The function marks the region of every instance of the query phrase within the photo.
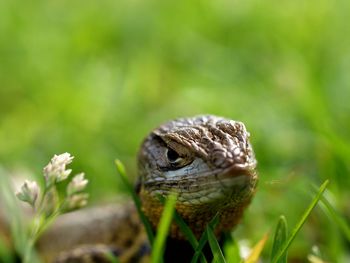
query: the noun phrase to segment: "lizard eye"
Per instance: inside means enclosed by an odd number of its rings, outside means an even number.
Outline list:
[[[167,150],[166,156],[167,154],[167,158],[170,163],[175,163],[181,159],[181,158],[177,152],[169,148]]]

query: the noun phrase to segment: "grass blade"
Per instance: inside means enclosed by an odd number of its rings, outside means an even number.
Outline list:
[[[214,257],[213,262],[220,263],[226,263],[226,261],[223,255],[222,251],[216,238],[212,228],[208,225],[206,229],[206,230],[208,237],[209,244]]]
[[[177,196],[173,194],[169,195],[165,204],[164,207],[163,211],[159,224],[156,237],[154,241],[153,249],[151,257],[151,261],[152,263],[156,263],[161,262],[163,257],[165,245],[165,243],[173,216],[175,209],[176,202]]]
[[[327,186],[329,184],[329,180],[326,180],[321,186],[318,191],[317,195],[316,195],[307,209],[300,220],[295,227],[292,232],[288,239],[282,247],[278,252],[272,261],[273,263],[277,263],[286,252],[300,230],[303,225],[315,206],[316,206]]]
[[[350,242],[350,227],[346,220],[342,217],[339,213],[323,195],[321,198],[321,202],[328,212],[330,216],[333,220],[337,224],[339,228],[343,233],[349,242]]]
[[[151,224],[143,212],[141,206],[141,202],[138,196],[134,190],[127,177],[126,174],[124,166],[121,162],[121,161],[117,159],[116,158],[115,163],[117,170],[121,177],[122,181],[127,188],[132,197],[139,215],[144,226],[150,243],[152,245],[154,241],[154,236]]]
[[[198,246],[198,242],[190,227],[189,227],[180,215],[175,210],[174,213],[174,219],[176,223],[179,227],[181,231],[186,237],[189,242],[193,248],[196,248]],[[162,204],[165,205],[166,201],[166,200],[163,196],[159,195],[157,197]]]
[[[195,247],[195,252],[193,257],[191,261],[191,263],[197,263],[200,256],[204,258],[200,260],[202,261],[200,262],[204,262],[202,260],[205,262],[207,262],[204,255],[203,256],[202,251],[208,239],[207,236],[206,231],[204,231],[202,235],[196,248]]]
[[[284,216],[280,216],[276,229],[274,239],[273,245],[271,253],[271,259],[275,258],[278,252],[286,241],[288,233],[287,222],[285,217]],[[287,253],[286,253],[282,255],[280,259],[277,263],[287,263]]]
[[[0,234],[0,262],[6,263],[10,263],[14,262],[14,259],[10,250],[4,239],[1,235],[1,232]]]
[[[240,249],[238,244],[235,238],[234,239],[231,233],[227,233],[225,240],[226,238],[226,240],[223,248],[225,257],[228,263],[237,263],[242,262],[242,259],[240,253]]]
[[[265,234],[261,240],[255,245],[247,259],[243,262],[246,263],[255,263],[259,261],[259,258],[262,251],[268,239],[269,234]]]
[[[204,247],[206,240],[200,250],[197,253],[197,248],[199,247],[201,243],[197,241],[197,240],[191,229],[185,222],[179,214],[175,211],[174,218],[174,219],[176,223],[179,227],[181,231],[186,237],[189,242],[193,248],[195,252],[195,255],[198,254],[196,263],[197,262],[199,258],[202,263],[207,263],[205,257],[202,252],[202,248]],[[207,236],[204,234],[205,232],[204,230],[203,236]]]
[[[109,253],[105,253],[107,254],[105,255],[107,259],[110,263],[119,263],[119,261],[118,257],[113,254],[112,252],[107,252]]]
[[[186,223],[180,215],[175,210],[174,213],[174,220],[175,222],[179,227],[181,231],[189,242],[195,251],[198,248],[199,244],[196,238],[191,229]],[[202,263],[206,263],[207,262],[204,256],[200,250],[198,254],[197,259],[197,261],[199,256],[200,256],[200,260]],[[164,206],[165,203],[165,199],[163,196],[159,195],[158,196],[158,197],[160,201]],[[206,235],[204,230],[203,236],[205,233],[205,237]]]
[[[195,248],[195,253],[191,261],[191,263],[196,263],[200,257],[201,262],[206,262],[205,256],[203,255],[202,251],[204,247],[208,240],[208,236],[205,230],[202,234],[198,244]],[[208,222],[208,227],[212,228],[210,229],[215,229],[215,228],[219,221],[219,216],[217,213],[209,223]]]
[[[17,253],[22,256],[24,255],[24,250],[26,242],[27,244],[26,229],[23,224],[21,210],[19,206],[18,202],[13,192],[12,193],[12,188],[9,180],[7,171],[0,167],[0,200],[4,202],[4,210],[9,216],[8,220],[13,244]]]
[[[179,227],[181,231],[194,249],[198,246],[198,242],[190,227],[189,227],[180,215],[175,211],[174,215],[174,219],[176,223]]]

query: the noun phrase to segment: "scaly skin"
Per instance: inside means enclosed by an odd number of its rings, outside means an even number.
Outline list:
[[[214,116],[209,115],[174,120],[164,124],[150,133],[143,142],[138,155],[139,179],[136,187],[142,202],[143,210],[151,222],[155,231],[162,211],[162,207],[158,195],[166,196],[173,191],[179,195],[176,206],[177,211],[191,228],[198,239],[209,221],[218,213],[220,220],[215,232],[218,237],[225,231],[230,231],[241,219],[244,209],[248,206],[255,191],[257,179],[256,168],[256,161],[249,140],[249,134],[242,123]],[[38,244],[38,250],[46,262],[51,262],[55,257],[59,263],[78,262],[109,262],[105,256],[107,251],[119,256],[120,262],[148,262],[149,256],[149,247],[144,229],[131,202],[123,205],[109,206],[105,208],[95,208],[62,216],[51,230],[44,234]],[[172,224],[165,254],[165,262],[189,262],[194,252],[176,225]]]
[[[231,229],[237,224],[241,217],[244,209],[249,203],[254,192],[257,179],[255,170],[256,162],[251,146],[248,140],[249,135],[242,123],[213,116],[197,116],[199,117],[179,119],[169,122],[161,126],[150,134],[143,143],[139,156],[140,195],[145,213],[156,228],[163,209],[156,194],[165,196],[172,192],[178,193],[177,211],[190,226],[198,239],[209,221],[219,212],[221,220],[216,230],[217,234]],[[184,238],[177,226],[173,225],[171,229],[171,237],[179,239]]]

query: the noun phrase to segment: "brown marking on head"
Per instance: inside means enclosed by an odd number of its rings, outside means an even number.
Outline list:
[[[252,148],[249,142],[249,134],[242,123],[214,116],[199,116],[192,118],[178,119],[167,123],[154,130],[145,140],[139,153],[139,171],[140,179],[139,192],[144,212],[150,220],[155,229],[159,221],[163,208],[162,204],[158,199],[158,195],[166,196],[175,191],[178,195],[176,210],[191,228],[198,238],[204,230],[208,222],[218,213],[221,218],[216,230],[217,234],[231,229],[240,221],[244,210],[250,202],[255,191],[257,179],[256,169],[256,162]],[[184,238],[174,223],[171,228],[171,237]]]

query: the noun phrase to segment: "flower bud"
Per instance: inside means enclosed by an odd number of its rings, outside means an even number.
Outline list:
[[[64,153],[59,155],[54,155],[54,156],[46,167],[44,167],[43,171],[46,183],[47,188],[48,187],[57,182],[59,182],[65,180],[70,175],[71,171],[71,169],[66,170],[66,166],[71,163],[74,157],[72,156],[68,153]]]
[[[40,190],[36,182],[34,181],[25,180],[24,184],[22,185],[20,190],[17,192],[16,193],[17,198],[24,202],[26,202],[30,204],[33,208],[35,207],[35,203],[39,195]]]
[[[87,200],[89,196],[89,195],[85,193],[80,193],[82,194],[75,194],[69,197],[68,198],[67,208],[65,208],[69,211],[77,209],[82,207],[86,205],[87,204]]]
[[[88,184],[88,180],[84,178],[84,173],[80,173],[74,176],[74,177],[68,185],[67,188],[67,195],[70,196],[85,189],[86,185]]]

